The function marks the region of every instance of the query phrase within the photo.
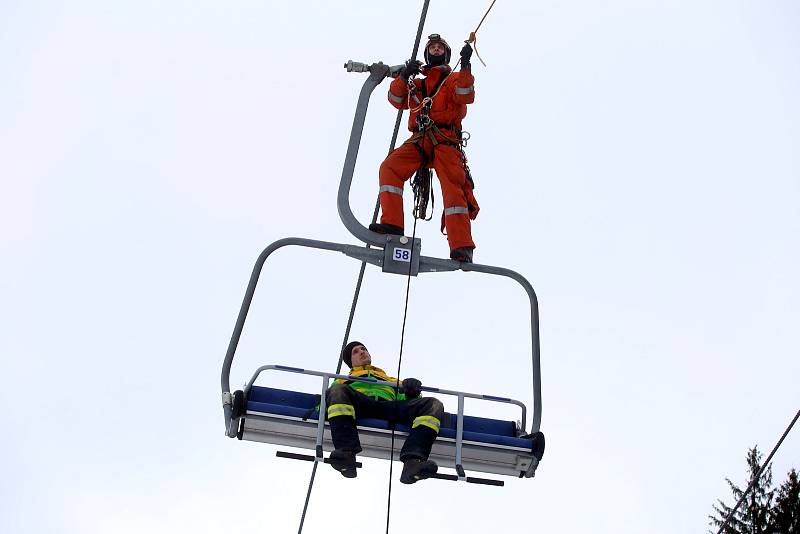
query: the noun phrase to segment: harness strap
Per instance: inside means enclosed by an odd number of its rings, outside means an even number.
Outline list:
[[[449,136],[441,130],[446,129],[451,129],[456,132],[458,132],[457,127],[450,125],[442,125],[434,123],[429,123],[425,128],[414,133],[405,143],[411,143],[418,144],[423,137],[428,137],[434,147],[439,144],[443,144],[456,146],[460,146],[461,142],[459,138]],[[437,137],[437,135],[444,139],[442,142]]]

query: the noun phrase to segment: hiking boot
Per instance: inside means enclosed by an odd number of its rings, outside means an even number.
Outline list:
[[[438,467],[436,463],[430,460],[423,460],[419,458],[409,458],[402,463],[404,464],[400,480],[400,482],[406,484],[412,484],[419,480],[422,480],[430,477],[437,473]]]
[[[369,230],[381,234],[399,235],[401,236],[405,234],[403,228],[390,224],[377,223],[373,223],[369,225]]]
[[[340,450],[333,450],[328,459],[328,463],[335,469],[341,473],[345,478],[354,478],[357,476],[356,463],[356,455],[352,452]]]
[[[455,249],[450,252],[450,258],[456,261],[464,263],[473,263],[473,248],[464,247],[460,247]]]

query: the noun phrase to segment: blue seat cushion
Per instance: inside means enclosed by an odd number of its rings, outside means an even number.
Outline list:
[[[259,386],[252,386],[247,403],[247,409],[253,411],[295,417],[306,417],[310,420],[317,421],[320,413],[316,410],[309,411],[318,406],[318,396],[312,394]],[[532,440],[516,437],[516,426],[514,422],[464,415],[464,423],[463,440],[532,449]],[[440,437],[455,439],[457,416],[452,414],[446,414],[439,433]],[[358,418],[357,425],[386,430],[392,428],[387,420]],[[396,430],[407,433],[411,430],[408,425],[396,424]]]

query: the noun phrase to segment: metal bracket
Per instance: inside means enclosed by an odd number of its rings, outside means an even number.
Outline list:
[[[526,471],[525,473],[525,477],[528,478],[532,478],[534,475],[539,463],[539,460],[535,457],[533,457],[530,465]]]
[[[417,276],[419,269],[421,246],[421,240],[415,237],[412,244],[411,238],[405,236],[387,235],[382,268],[383,272],[405,275]]]

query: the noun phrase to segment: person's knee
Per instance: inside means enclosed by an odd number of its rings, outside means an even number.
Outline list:
[[[390,177],[395,178],[398,173],[397,172],[390,161],[390,158],[386,158],[381,164],[379,168],[379,176],[382,178]]]
[[[339,383],[336,383],[327,390],[326,395],[329,404],[349,399],[349,391],[350,389],[348,385]]]
[[[429,413],[433,416],[441,420],[443,416],[444,412],[444,407],[442,402],[435,398],[429,398],[428,409]]]

